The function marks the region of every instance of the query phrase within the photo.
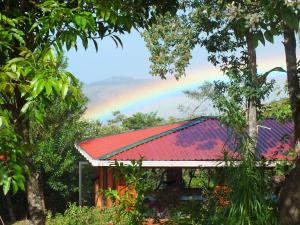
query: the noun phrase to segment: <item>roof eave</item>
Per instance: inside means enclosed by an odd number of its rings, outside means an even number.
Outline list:
[[[142,163],[142,167],[172,167],[191,168],[195,168],[199,167],[206,168],[225,167],[228,166],[228,162],[227,162],[223,160],[204,160],[198,161],[200,160],[186,161],[161,161],[163,160],[158,161],[144,160]],[[75,146],[77,149],[92,166],[99,167],[105,167],[114,166],[115,162],[114,160],[103,160],[95,159],[93,158],[82,149],[78,143],[76,143]],[[268,167],[274,167],[281,161],[279,160],[273,160],[271,161],[266,161],[265,166]],[[132,165],[132,161],[130,160],[116,160],[120,163],[121,163],[126,166],[128,165]],[[233,166],[238,166],[240,162],[236,161]],[[257,164],[258,166],[262,163],[258,162]]]

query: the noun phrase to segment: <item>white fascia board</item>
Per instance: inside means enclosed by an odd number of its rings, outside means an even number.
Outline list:
[[[237,161],[229,166],[228,162],[222,161],[142,161],[142,167],[170,167],[191,168],[195,168],[199,167],[206,168],[215,168],[219,167],[238,166],[241,162]],[[91,162],[93,166],[106,167],[110,166],[114,166],[114,161],[104,160],[93,160],[95,161]],[[278,162],[279,164],[279,161],[269,161],[264,164],[264,166],[269,168],[274,167],[275,167]],[[132,165],[132,162],[127,160],[118,160],[118,163],[123,163],[123,165]],[[261,165],[258,161],[257,166],[261,166]]]
[[[203,167],[224,167],[226,162],[222,161],[148,161],[144,160],[146,161],[142,161],[142,167],[181,167],[185,168],[192,167],[190,168]],[[102,167],[109,166],[114,166],[114,161],[104,160],[98,160],[97,162],[97,166],[104,166]],[[118,163],[122,163],[124,165],[132,165],[132,162],[127,160],[118,160]]]
[[[85,151],[80,147],[78,143],[75,143],[75,147],[88,162],[91,163],[92,166],[98,166],[98,161],[100,160],[96,160],[90,156],[90,155],[85,152],[87,151]]]
[[[145,160],[143,161],[142,162],[142,167],[175,167],[190,168],[205,167],[203,168],[224,167],[229,166],[227,162],[221,160],[217,161],[212,160],[198,161],[149,161]],[[99,167],[103,167],[114,166],[115,162],[114,160],[101,160],[95,159],[93,158],[82,149],[79,145],[80,144],[75,144],[75,146],[80,153],[90,162],[92,166]],[[264,166],[269,167],[274,167],[281,161],[267,161]],[[132,162],[129,160],[118,160],[118,163],[123,163],[123,165],[132,165]],[[240,162],[236,161],[233,165],[234,166],[238,166]],[[258,161],[257,166],[260,166],[260,163]]]

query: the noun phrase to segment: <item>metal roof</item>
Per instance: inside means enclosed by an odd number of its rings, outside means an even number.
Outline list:
[[[92,139],[79,143],[78,146],[83,154],[87,153],[92,160],[120,161],[139,160],[142,156],[144,161],[212,161],[223,160],[224,154],[224,150],[230,154],[234,154],[235,145],[234,142],[235,138],[231,129],[222,125],[218,119],[214,117],[201,117],[193,120],[174,124],[143,129],[105,137]],[[282,124],[273,119],[266,119],[258,128],[257,151],[262,155],[268,159],[282,159],[286,157],[286,153],[292,146],[291,138],[293,131],[293,124],[289,122]]]

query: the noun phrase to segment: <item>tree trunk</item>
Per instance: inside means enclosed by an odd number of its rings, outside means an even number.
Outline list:
[[[42,186],[42,177],[41,173],[37,172],[35,169],[31,158],[27,158],[27,166],[29,167],[30,171],[30,177],[28,177],[26,186],[27,196],[28,208],[29,218],[31,222],[32,225],[44,225],[45,223],[45,211],[44,194]]]
[[[300,225],[300,101],[299,97],[300,95],[299,78],[297,72],[297,68],[296,47],[296,43],[295,34],[294,30],[285,25],[284,32],[284,43],[286,59],[287,75],[288,85],[288,89],[292,113],[292,117],[294,124],[294,131],[295,151],[297,155],[296,159],[295,168],[291,172],[286,179],[285,183],[281,191],[279,201],[279,211],[280,221],[281,225]]]
[[[8,194],[5,196],[6,198],[8,209],[10,221],[13,223],[16,221],[16,218],[13,207],[11,200],[11,196]]]
[[[295,150],[297,154],[297,156],[300,156],[300,148],[299,144],[300,140],[300,85],[299,74],[297,73],[297,69],[296,46],[296,42],[294,30],[290,29],[289,27],[285,27],[284,34],[284,43],[286,58],[287,75],[288,87],[289,97],[291,106],[292,114],[292,118],[294,122],[294,138],[296,146],[295,145]]]
[[[257,99],[254,95],[252,98],[251,96],[249,100],[248,113],[248,117],[249,137],[250,137],[252,142],[251,146],[251,150],[254,154],[255,152],[256,147],[257,131]],[[257,73],[256,56],[256,52],[255,48],[253,44],[253,35],[251,32],[247,32],[246,35],[246,39],[248,54],[248,63],[251,75],[251,78],[252,82],[256,83],[257,81]]]
[[[32,159],[31,155],[26,159],[26,163],[29,168],[30,172],[30,176],[28,177],[26,186],[29,218],[31,220],[31,224],[36,225],[45,225],[45,211],[44,198],[43,189],[40,182],[41,178],[40,174],[35,170]],[[20,114],[21,109],[26,102],[25,98],[22,98],[20,93],[18,89],[16,89],[15,94],[17,105],[16,109],[14,113],[15,117],[16,130],[20,137],[22,137],[22,145],[30,145],[30,122],[28,117]],[[30,150],[33,151],[33,149]]]
[[[45,223],[45,209],[44,198],[43,189],[41,185],[41,178],[40,173],[31,171],[31,176],[28,180],[27,183],[27,198],[29,210],[29,216],[32,224],[35,225],[44,225]]]

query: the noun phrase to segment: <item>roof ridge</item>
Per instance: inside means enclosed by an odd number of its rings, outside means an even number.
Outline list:
[[[111,152],[105,154],[98,158],[96,159],[102,160],[106,159],[115,155],[119,154],[128,150],[135,147],[140,145],[151,141],[167,135],[184,129],[191,126],[195,125],[208,119],[215,119],[218,117],[214,116],[200,116],[202,117],[195,118],[189,121],[185,124],[181,125],[178,127],[167,130],[149,137],[138,141],[128,145],[115,150]]]

